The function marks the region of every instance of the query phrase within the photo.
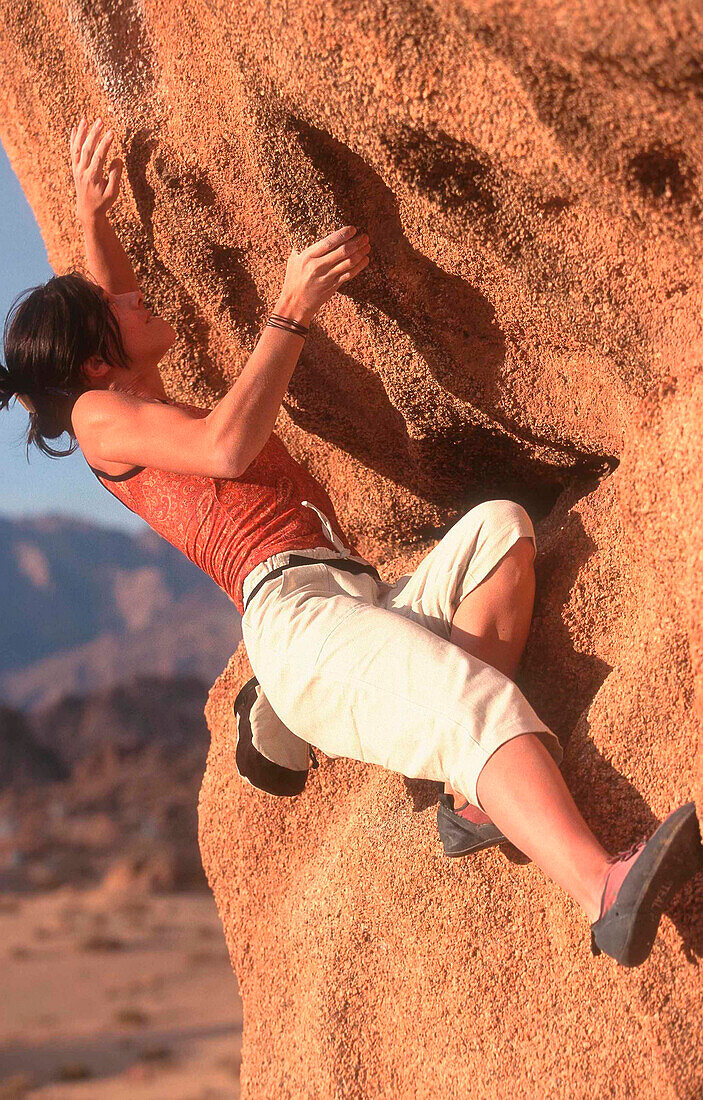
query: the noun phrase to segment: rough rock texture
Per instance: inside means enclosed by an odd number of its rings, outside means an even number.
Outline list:
[[[701,462],[701,170],[703,163],[703,16],[687,3],[415,0],[328,0],[327,4],[143,0],[27,0],[3,7],[1,135],[59,271],[81,258],[66,145],[71,124],[85,109],[115,125],[126,164],[123,198],[113,214],[151,300],[183,334],[164,370],[170,392],[190,400],[215,398],[236,378],[280,289],[287,254],[345,223],[364,226],[374,243],[371,266],[319,312],[277,423],[281,436],[323,481],[364,552],[389,580],[410,568],[460,514],[480,499],[509,495],[529,507],[540,543],[537,605],[525,661],[525,693],[568,745],[563,769],[585,815],[605,844],[623,847],[692,794],[703,804],[698,751],[703,694]],[[648,964],[631,973],[589,953],[586,919],[535,867],[511,865],[495,850],[468,860],[446,861],[435,834],[434,788],[359,763],[323,760],[300,798],[280,801],[245,786],[235,771],[231,702],[249,667],[238,652],[210,692],[207,714],[213,740],[200,800],[200,841],[244,1000],[243,1095],[250,1098],[493,1097],[695,1097],[703,1086],[700,1038],[703,911],[700,881],[674,903]]]

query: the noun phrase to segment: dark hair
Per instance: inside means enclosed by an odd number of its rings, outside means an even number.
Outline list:
[[[13,302],[6,318],[3,335],[4,365],[0,364],[0,410],[8,407],[11,397],[20,394],[29,398],[34,408],[30,413],[26,441],[27,458],[32,443],[48,456],[56,458],[70,455],[78,446],[71,426],[70,411],[77,396],[91,387],[81,367],[94,354],[112,366],[129,367],[118,322],[101,287],[80,271],[74,270],[62,275],[54,276],[45,283],[21,293]],[[71,436],[72,443],[68,450],[59,450],[50,446],[46,440],[59,438],[65,431]]]

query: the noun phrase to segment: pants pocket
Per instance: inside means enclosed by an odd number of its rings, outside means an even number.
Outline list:
[[[284,597],[291,592],[305,589],[316,595],[324,595],[330,592],[331,577],[327,566],[321,562],[313,562],[309,564],[293,566],[284,570],[282,576],[282,584],[278,593],[279,598]]]

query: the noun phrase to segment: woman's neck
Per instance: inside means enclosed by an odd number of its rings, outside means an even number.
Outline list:
[[[168,395],[163,388],[152,385],[136,384],[134,385],[112,385],[107,388],[112,392],[117,392],[139,397],[149,400],[159,399],[160,400],[169,400]]]
[[[101,377],[100,384],[110,390],[148,399],[168,399],[161,377],[155,365],[151,368],[134,365],[127,371],[114,368]]]

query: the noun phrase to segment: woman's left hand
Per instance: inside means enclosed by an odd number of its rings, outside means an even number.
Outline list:
[[[73,175],[76,188],[76,215],[79,220],[106,213],[118,197],[123,165],[122,160],[118,158],[111,160],[106,181],[103,174],[106,155],[114,136],[112,131],[108,130],[101,139],[102,121],[98,118],[89,131],[86,118],[82,118],[77,126],[72,128],[70,145]]]

